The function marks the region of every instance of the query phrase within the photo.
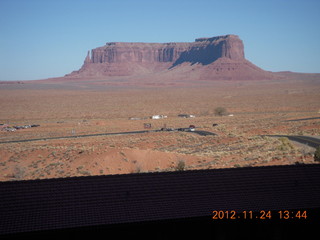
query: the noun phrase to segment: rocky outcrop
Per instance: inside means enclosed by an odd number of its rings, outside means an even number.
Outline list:
[[[94,49],[91,52],[91,63],[122,63],[133,62],[138,63],[149,62],[174,62],[182,53],[188,49],[188,44],[174,43],[167,43],[163,44],[153,43],[123,43],[119,42],[117,43],[107,43],[105,46]]]
[[[109,63],[132,62],[140,63],[147,62],[170,62],[175,65],[184,62],[208,64],[216,60],[221,57],[225,57],[236,60],[243,59],[244,57],[243,43],[236,35],[228,35],[224,36],[209,38],[202,38],[196,39],[196,41],[192,43],[166,43],[162,44],[158,43],[130,43],[114,42],[108,43],[104,46],[91,50],[91,57],[88,55],[85,60],[85,64],[92,63]]]
[[[244,54],[244,46],[242,41],[237,35],[227,35],[208,38],[197,38],[195,42],[187,43],[184,42],[180,43],[175,42],[169,43],[146,43],[112,42],[108,43],[104,46],[96,48],[88,52],[83,65],[79,70],[67,75],[69,77],[91,77],[124,76],[139,76],[149,74],[162,73],[166,74],[169,70],[171,75],[176,77],[184,72],[188,72],[190,67],[196,65],[197,67],[191,69],[199,71],[198,75],[192,74],[196,77],[203,76],[200,78],[213,79],[228,77],[232,79],[250,77],[250,74],[256,78],[272,78],[271,74],[262,70],[246,60]]]

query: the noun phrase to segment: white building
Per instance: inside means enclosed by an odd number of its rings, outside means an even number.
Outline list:
[[[167,116],[161,115],[154,115],[150,118],[155,119],[160,119],[167,118]]]

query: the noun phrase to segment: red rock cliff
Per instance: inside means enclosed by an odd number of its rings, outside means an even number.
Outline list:
[[[265,71],[255,66],[246,60],[244,54],[244,46],[242,41],[237,35],[227,35],[208,38],[199,38],[190,43],[184,42],[178,43],[174,42],[170,43],[141,43],[119,42],[112,42],[108,43],[104,46],[93,49],[88,54],[81,69],[66,76],[69,77],[90,77],[113,76],[126,76],[152,74],[182,67],[197,65],[200,72],[199,66],[203,66],[201,72],[204,68],[206,72],[199,75],[209,78],[225,78],[224,70],[227,70],[226,75],[228,78],[243,75],[243,78],[250,77],[259,78],[260,74],[264,78],[268,75]],[[251,75],[249,71],[253,71]]]
[[[204,63],[209,63],[221,57],[227,57],[231,59],[243,59],[244,57],[243,43],[236,35],[227,35],[226,36],[222,36],[210,38],[198,38],[195,42],[189,43],[132,43],[114,42],[108,43],[104,46],[91,50],[91,58],[87,56],[85,63],[105,63],[128,62],[134,62],[138,63],[145,62],[171,62],[176,64],[181,62]]]

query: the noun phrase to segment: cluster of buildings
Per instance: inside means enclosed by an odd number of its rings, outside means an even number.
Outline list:
[[[7,124],[0,124],[0,130],[3,131],[11,132],[21,129],[25,129],[35,127],[41,126],[37,124],[30,125],[14,126],[10,126]]]
[[[130,117],[129,120],[137,120],[152,119],[164,119],[168,117],[165,115],[152,115],[154,116],[141,118],[137,117]],[[195,116],[196,115],[186,114],[179,114],[178,117],[185,118],[194,118]]]
[[[164,115],[154,115],[150,117],[152,118],[150,119],[163,119],[168,117]]]

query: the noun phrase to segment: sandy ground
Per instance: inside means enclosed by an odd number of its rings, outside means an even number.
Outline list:
[[[314,163],[313,156],[315,149],[283,139],[265,137],[260,135],[279,134],[320,136],[320,119],[288,122],[285,120],[316,117],[320,117],[320,82],[299,80],[291,81],[273,81],[211,82],[200,82],[202,84],[146,86],[113,85],[102,81],[74,83],[64,83],[54,82],[48,83],[0,84],[0,123],[11,125],[39,124],[39,127],[18,130],[14,132],[0,131],[0,141],[66,136],[87,134],[144,130],[144,123],[152,123],[152,129],[159,129],[164,126],[176,128],[187,127],[192,124],[199,130],[214,132],[218,136],[203,136],[187,132],[156,132],[130,135],[102,136],[72,139],[63,139],[18,143],[0,144],[0,181],[94,175],[136,173],[166,171],[177,171],[181,166],[186,170],[293,164],[301,164]],[[130,117],[145,118],[158,114],[167,115],[166,119],[155,120],[149,119],[129,120]],[[216,116],[214,110],[218,107],[223,107],[234,116]],[[177,114],[195,114],[195,118],[179,118]]]

